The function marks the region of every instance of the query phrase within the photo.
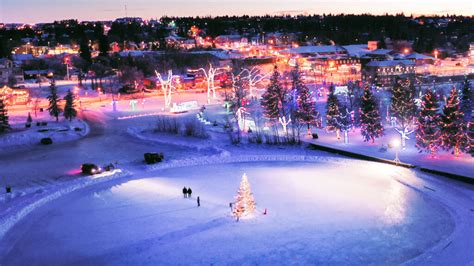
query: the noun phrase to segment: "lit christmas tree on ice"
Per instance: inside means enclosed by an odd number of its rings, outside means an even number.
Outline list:
[[[235,208],[233,210],[233,214],[239,221],[239,218],[243,216],[247,216],[253,213],[255,209],[255,203],[246,174],[244,173],[241,181],[239,190],[237,195],[236,198]]]

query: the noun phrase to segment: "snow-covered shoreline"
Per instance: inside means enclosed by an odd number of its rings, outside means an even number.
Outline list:
[[[25,147],[35,145],[39,145],[41,138],[51,138],[53,143],[60,143],[78,140],[88,135],[90,131],[89,125],[84,120],[76,120],[71,122],[67,121],[58,123],[49,121],[48,126],[43,126],[39,127],[34,124],[31,128],[15,132],[11,132],[0,136],[0,150],[10,149],[20,147]],[[76,127],[81,130],[76,131]]]

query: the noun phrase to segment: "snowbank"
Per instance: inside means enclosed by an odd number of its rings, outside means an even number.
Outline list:
[[[76,120],[71,122],[67,121],[57,123],[55,122],[49,122],[47,126],[37,126],[33,123],[32,127],[24,130],[17,130],[4,134],[0,135],[0,149],[4,149],[18,146],[33,145],[39,145],[41,138],[51,138],[54,143],[60,143],[75,140],[86,136],[90,130],[88,124],[81,120]],[[81,130],[76,132],[76,128]]]
[[[41,195],[37,197],[33,197],[31,200],[10,208],[9,212],[4,217],[0,217],[0,238],[1,240],[4,236],[13,226],[30,213],[39,207],[64,195],[85,187],[115,179],[119,177],[126,176],[128,173],[119,169],[110,172],[106,172],[92,177],[85,177],[62,185],[49,191],[41,191]],[[7,195],[2,195],[6,200]]]

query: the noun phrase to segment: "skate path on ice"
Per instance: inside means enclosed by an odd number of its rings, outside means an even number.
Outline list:
[[[293,168],[284,160],[297,160],[297,156],[280,156],[280,162],[248,164],[184,167],[146,173],[138,173],[131,178],[80,190],[50,203],[33,212],[27,221],[23,220],[8,233],[5,240],[12,244],[5,258],[20,264],[26,260],[55,264],[152,264],[156,263],[211,264],[271,263],[276,264],[340,263],[365,264],[397,264],[413,258],[409,263],[417,264],[445,262],[454,265],[469,263],[473,258],[466,248],[473,245],[473,240],[467,238],[473,231],[473,217],[468,208],[473,203],[472,190],[445,183],[437,179],[408,170],[379,164],[334,158],[323,163],[309,157],[298,157],[313,162],[309,165],[292,162]],[[242,170],[247,170],[256,200],[261,208],[269,206],[269,215],[236,223],[228,215],[227,202],[234,197]],[[342,171],[347,174],[352,172],[359,179],[338,193],[332,190],[344,184],[337,180],[329,182],[321,180],[315,183],[307,175],[315,170],[332,176]],[[197,163],[243,161],[278,160],[277,155],[209,159]],[[184,200],[179,192],[184,184],[191,185],[195,196],[201,195],[202,207],[196,209],[194,199]],[[343,208],[344,197],[338,194],[353,196],[348,204],[364,203],[359,206],[368,206],[353,213]],[[302,178],[302,185],[267,172],[273,170],[277,173]],[[268,187],[287,198],[294,198],[294,203],[273,199]],[[389,212],[388,219],[380,219],[380,215],[371,216],[380,208]],[[377,202],[377,195],[381,203],[386,196],[396,204],[386,206]],[[305,207],[312,201],[325,216]],[[284,183],[282,187],[267,182],[272,178]],[[289,193],[290,188],[297,188],[300,196]],[[317,185],[316,193],[307,189],[310,185]],[[307,167],[308,171],[298,170],[293,176],[290,171]],[[352,177],[334,176],[349,181],[354,181]],[[332,198],[336,200],[329,205],[323,201]],[[407,215],[400,220],[403,209]],[[327,206],[337,209],[333,213]],[[426,233],[428,227],[433,233]],[[234,254],[236,248],[241,254]],[[6,251],[4,243],[1,250]]]

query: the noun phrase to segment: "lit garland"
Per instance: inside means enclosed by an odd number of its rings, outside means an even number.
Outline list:
[[[421,110],[417,121],[416,140],[416,146],[420,151],[424,151],[430,153],[434,158],[441,143],[440,138],[441,134],[439,128],[440,122],[439,107],[438,100],[435,93],[431,90],[427,90],[426,94],[421,98]]]
[[[382,137],[384,133],[384,129],[381,122],[380,114],[376,105],[376,101],[373,95],[369,86],[366,86],[362,99],[361,110],[360,109],[361,117],[361,133],[364,138],[364,141],[372,141],[373,144],[376,138]]]
[[[454,154],[457,158],[462,151],[468,151],[470,145],[469,140],[466,133],[467,129],[463,119],[464,114],[460,110],[460,102],[457,90],[454,87],[451,92],[443,109],[443,114],[441,117],[441,130],[442,134],[441,139],[442,143],[441,145],[445,150],[449,150],[453,149]]]

